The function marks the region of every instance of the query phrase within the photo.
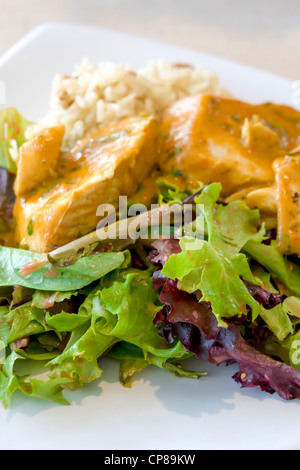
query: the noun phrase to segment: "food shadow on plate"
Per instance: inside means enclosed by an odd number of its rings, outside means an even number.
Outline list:
[[[218,367],[213,364],[202,363],[195,359],[186,360],[185,367],[189,370],[201,372],[206,371],[207,375],[198,379],[177,377],[173,374],[153,366],[150,366],[141,372],[137,372],[133,380],[131,389],[133,393],[139,393],[134,391],[135,388],[151,387],[154,391],[155,398],[161,402],[166,410],[182,415],[195,417],[199,417],[203,414],[215,415],[222,411],[227,411],[237,408],[233,398],[240,390],[239,385],[232,379],[232,375],[236,372],[236,367],[221,365]],[[115,367],[112,367],[112,360],[105,359],[103,362],[103,380],[111,384],[116,382],[118,379]],[[255,393],[255,390],[251,390],[249,394],[259,400],[263,400],[266,394],[260,393]],[[149,404],[145,402],[145,407],[148,408]]]
[[[41,398],[29,396],[27,396],[17,389],[10,399],[6,415],[6,423],[10,422],[16,414],[22,414],[28,416],[35,416],[50,409],[61,408],[65,406],[69,408],[72,406],[80,406],[87,397],[98,397],[102,394],[101,382],[101,378],[89,384],[85,384],[85,386],[77,389],[76,391],[70,391],[66,389],[63,392],[63,396],[69,401],[70,405],[64,405]],[[21,363],[18,368],[19,375],[27,375],[29,370],[31,377],[46,381],[48,370],[45,373],[45,368],[42,363],[38,363],[35,361],[26,361],[26,364]]]
[[[282,399],[276,394],[271,395],[262,391],[257,387],[249,389],[240,387],[232,377],[237,370],[236,366],[232,365],[228,366],[203,363],[194,358],[185,361],[185,369],[200,372],[207,372],[206,376],[201,377],[197,380],[192,378],[182,378],[154,366],[150,366],[141,372],[137,372],[129,389],[122,386],[119,381],[119,363],[112,359],[105,358],[98,364],[103,371],[102,377],[74,391],[64,390],[64,397],[71,403],[67,408],[84,406],[84,400],[91,398],[96,398],[101,406],[101,396],[103,392],[107,393],[107,385],[119,385],[117,392],[127,400],[130,393],[134,395],[145,392],[145,387],[153,389],[153,395],[163,406],[167,410],[180,415],[195,417],[200,417],[205,414],[215,415],[223,411],[229,411],[237,408],[236,395],[243,395],[246,400],[253,399],[261,402],[267,399],[283,402],[287,407],[290,402]],[[63,405],[33,397],[28,397],[17,391],[12,398],[6,417],[7,424],[19,413],[28,416],[36,416],[48,410],[62,407]],[[41,366],[36,367],[36,376],[41,373]],[[149,404],[146,400],[144,407],[148,409]]]
[[[296,400],[288,401],[281,398],[276,393],[272,394],[262,391],[259,387],[247,388],[243,388],[231,377],[237,372],[238,368],[236,365],[228,365],[222,364],[218,366],[214,364],[199,362],[195,357],[186,361],[185,365],[187,369],[200,372],[206,371],[207,375],[197,380],[190,378],[179,378],[163,370],[151,366],[143,371],[136,374],[136,377],[132,384],[132,388],[140,386],[150,386],[155,389],[154,395],[163,405],[167,410],[182,415],[194,417],[200,417],[205,414],[214,415],[224,411],[229,411],[239,407],[240,400],[244,398],[246,402],[257,400],[257,402],[262,402],[266,400],[273,400],[286,406],[292,403],[295,404]],[[296,403],[300,407],[300,400]],[[105,376],[105,380],[109,380],[109,378]],[[110,375],[112,381],[115,379]]]
[[[6,421],[7,425],[14,417],[14,415],[21,414],[28,416],[35,416],[48,410],[58,408],[62,408],[64,405],[34,397],[28,397],[24,395],[19,391],[16,391],[7,410]],[[97,397],[97,399],[101,400],[102,389],[100,385],[101,378],[93,383],[85,385],[85,387],[79,389],[74,392],[68,391],[63,392],[65,397],[70,403],[69,408],[73,406],[80,406],[83,404],[83,400],[89,397]]]

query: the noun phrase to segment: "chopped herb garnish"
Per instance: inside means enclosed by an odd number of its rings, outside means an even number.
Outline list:
[[[76,166],[69,171],[74,172],[80,170],[82,167],[82,165],[78,165]]]
[[[136,193],[139,193],[143,190],[144,186],[142,183],[139,183],[136,190]]]
[[[29,236],[32,236],[33,232],[33,219],[31,219],[27,227],[27,231]]]
[[[169,132],[162,132],[161,135],[161,137],[165,140],[169,138]]]
[[[192,195],[192,191],[188,188],[185,188],[184,192],[188,195],[186,196],[191,196]]]
[[[174,172],[174,176],[177,177],[181,177],[182,176],[182,172],[179,168],[179,170],[177,170]]]
[[[169,153],[167,157],[168,160],[174,157],[179,154],[182,150],[181,148],[176,148],[176,149]]]

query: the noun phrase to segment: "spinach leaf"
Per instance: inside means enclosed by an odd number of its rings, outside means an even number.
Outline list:
[[[126,252],[110,253],[101,253],[80,258],[71,265],[63,267],[53,267],[50,263],[42,268],[32,273],[25,277],[21,276],[19,271],[24,265],[31,262],[35,259],[39,259],[41,255],[29,251],[6,247],[0,247],[0,286],[11,286],[18,285],[34,289],[49,291],[57,291],[61,292],[77,290],[82,288],[101,278],[108,273],[122,266],[126,259]]]

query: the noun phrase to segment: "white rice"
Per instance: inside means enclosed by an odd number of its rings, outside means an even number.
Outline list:
[[[42,128],[64,124],[66,128],[65,138],[63,144],[63,148],[70,148],[85,135],[104,125],[110,124],[130,115],[134,115],[144,112],[155,117],[159,117],[160,113],[168,106],[177,100],[188,95],[205,94],[226,95],[220,84],[217,76],[213,73],[198,66],[193,67],[172,65],[161,60],[149,63],[143,68],[134,73],[127,65],[105,62],[95,65],[86,59],[76,66],[70,75],[57,75],[54,79],[51,92],[49,113],[27,132],[29,138]]]

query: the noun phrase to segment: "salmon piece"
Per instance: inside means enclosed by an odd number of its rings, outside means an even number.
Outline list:
[[[300,256],[300,156],[289,156],[275,160],[273,164],[276,176],[277,198],[278,209],[277,216],[277,245],[280,251],[284,254],[295,254]]]
[[[125,119],[118,123],[99,130],[80,141],[70,152],[61,154],[55,169],[56,177],[45,181],[30,191],[17,197],[14,210],[14,214],[16,221],[16,241],[21,248],[28,248],[33,251],[40,252],[50,251],[55,246],[61,246],[96,229],[100,220],[96,213],[98,205],[105,203],[110,204],[117,208],[120,195],[131,197],[151,173],[157,163],[157,143],[159,132],[158,122],[153,118],[142,115]]]
[[[166,177],[182,177],[187,187],[194,188],[201,182],[205,184],[212,182],[221,182],[223,189],[222,196],[226,197],[244,188],[256,186],[260,187],[269,186],[274,182],[274,171],[271,163],[277,158],[282,157],[300,143],[300,113],[291,107],[272,104],[253,105],[232,99],[206,95],[183,98],[169,107],[164,113],[162,118],[160,167]]]
[[[15,181],[14,188],[16,196],[20,196],[35,188],[40,184],[50,178],[51,179],[56,176],[56,168],[65,131],[65,126],[57,126],[59,127],[48,128],[42,131],[36,136],[21,146],[19,153],[17,165],[18,170]]]

